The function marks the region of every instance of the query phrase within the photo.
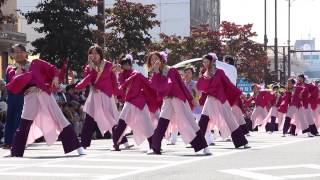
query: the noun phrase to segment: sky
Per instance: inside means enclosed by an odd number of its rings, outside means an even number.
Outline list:
[[[320,24],[317,20],[317,17],[320,17],[320,0],[291,0],[291,45],[294,45],[295,40],[302,39],[309,39],[316,38],[316,48],[320,50]],[[253,23],[253,30],[257,32],[258,36],[256,40],[259,42],[263,43],[264,29],[264,0],[221,0],[221,21],[229,21],[241,24]],[[278,45],[287,45],[288,33],[288,0],[278,0]],[[268,45],[273,45],[275,32],[274,25],[275,20],[274,15],[274,4],[275,0],[267,0],[267,27]],[[18,5],[18,9],[32,9],[40,0],[17,0]],[[187,0],[180,0],[183,6]],[[173,2],[173,0],[161,0],[163,1]],[[151,3],[156,1],[154,0],[150,0]],[[111,0],[106,0],[107,4]],[[169,25],[174,27],[174,23]]]
[[[293,45],[295,40],[302,39],[309,39],[316,38],[316,48],[320,50],[320,24],[318,20],[320,16],[320,0],[291,0],[291,45]],[[258,33],[257,41],[263,42],[264,36],[264,0],[221,0],[221,20],[229,21],[241,24],[253,23],[253,30]],[[288,35],[288,0],[277,0],[278,4],[278,21],[278,45],[287,45]],[[267,0],[267,27],[268,45],[273,45],[275,32],[275,0]]]

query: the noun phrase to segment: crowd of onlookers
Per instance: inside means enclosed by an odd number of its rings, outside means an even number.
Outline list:
[[[79,135],[81,131],[82,123],[85,117],[85,113],[82,111],[84,103],[86,99],[86,96],[85,91],[80,91],[76,89],[74,84],[69,84],[71,85],[62,85],[59,90],[53,93],[53,95],[61,109],[67,119],[71,122],[74,127],[76,133],[79,137]]]
[[[4,135],[4,127],[6,120],[7,104],[6,102],[7,98],[7,92],[5,86],[5,82],[2,80],[0,80],[0,145],[3,142],[2,139]]]
[[[81,132],[85,117],[85,112],[83,111],[83,107],[87,97],[88,97],[90,89],[88,88],[83,90],[79,90],[75,88],[76,83],[72,83],[74,84],[65,85],[61,85],[59,90],[54,92],[53,91],[53,95],[65,116],[73,126],[77,136],[78,136],[82,133]],[[93,138],[96,139],[102,138],[106,136],[110,136],[108,132],[106,135],[102,135],[96,126],[96,130]]]

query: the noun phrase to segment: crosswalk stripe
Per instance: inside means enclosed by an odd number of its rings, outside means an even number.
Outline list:
[[[186,146],[180,138],[176,146],[168,146],[163,143],[164,155],[147,155],[143,148],[147,148],[147,144],[145,143],[140,147],[136,147],[130,150],[124,150],[120,152],[109,151],[108,145],[99,145],[98,142],[93,141],[92,148],[87,150],[88,155],[85,156],[69,158],[68,156],[73,156],[74,152],[65,156],[63,153],[62,147],[58,146],[47,148],[45,144],[31,146],[27,149],[25,158],[0,158],[0,167],[7,167],[5,168],[0,168],[0,179],[4,179],[1,176],[26,176],[47,177],[51,176],[66,177],[89,177],[98,180],[112,179],[156,170],[180,165],[194,162],[196,161],[218,157],[246,151],[250,151],[250,149],[234,149],[233,142],[219,141],[215,141],[216,146],[208,146],[213,154],[212,156],[199,156],[194,153],[193,149],[187,149]],[[269,136],[266,134],[256,133],[258,134],[252,133],[252,136],[247,137],[250,145],[254,149],[262,149],[304,141],[313,139],[312,138],[292,137],[279,138],[280,136],[273,134]],[[59,173],[49,172],[51,173],[41,172],[24,172],[28,167],[43,168],[51,168],[80,169],[80,174],[71,172]],[[108,174],[95,174],[89,173],[90,169],[113,170],[124,170],[120,173]],[[314,166],[314,169],[320,169],[320,166]],[[110,143],[110,140],[104,140],[104,142]],[[103,162],[101,163],[88,163],[90,162]],[[71,164],[66,162],[70,161],[74,162]],[[145,164],[138,165],[138,163],[143,163]],[[7,172],[14,170],[16,172]],[[105,161],[107,165],[103,165]],[[0,150],[0,153],[5,151]],[[16,173],[17,168],[19,173]]]
[[[320,177],[320,173],[315,173],[313,174],[308,174],[294,175],[287,175],[281,176],[281,178],[286,179],[294,179],[309,178]]]
[[[250,178],[254,177],[254,179],[259,180],[283,180],[283,178],[280,178],[275,176],[264,174],[253,172],[240,170],[238,169],[230,169],[226,170],[220,170],[220,172],[222,172],[230,174],[239,176],[248,178],[252,179]]]
[[[73,177],[93,177],[92,175],[83,173],[52,173],[34,172],[0,172],[0,175],[3,176],[24,176],[41,177]]]
[[[147,167],[137,166],[119,166],[111,165],[113,166],[108,166],[102,165],[104,166],[86,165],[64,165],[56,164],[58,165],[53,165],[49,164],[51,165],[40,165],[35,167],[39,167],[54,168],[69,168],[86,169],[112,169],[129,170],[134,170],[143,169]]]
[[[169,163],[169,164],[171,163],[175,163],[176,161],[160,160],[162,159],[152,160],[146,160],[130,159],[99,159],[88,158],[84,159],[77,159],[77,161],[83,161],[100,162],[118,162],[135,163],[154,163],[158,164]]]
[[[5,167],[16,166],[20,166],[24,164],[12,164],[6,163],[4,164],[0,164],[0,167]]]

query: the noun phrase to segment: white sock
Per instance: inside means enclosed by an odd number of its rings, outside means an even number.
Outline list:
[[[129,147],[130,146],[128,142],[126,142],[123,144],[125,147]]]
[[[86,155],[85,151],[83,147],[79,147],[77,150],[78,154],[81,155]]]
[[[210,132],[206,132],[205,137],[206,141],[208,145],[212,144],[214,142],[214,138],[213,133],[209,131]]]
[[[173,132],[171,135],[171,136],[170,140],[172,144],[175,144],[177,141],[178,132]]]
[[[203,149],[203,154],[207,155],[211,155],[212,154],[209,149],[208,147],[207,147]]]

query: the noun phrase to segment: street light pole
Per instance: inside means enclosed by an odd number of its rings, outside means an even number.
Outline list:
[[[279,80],[278,65],[278,46],[277,31],[277,0],[275,0],[275,31],[274,46],[274,61],[275,65],[274,66],[277,80]]]
[[[291,47],[290,43],[292,42],[290,42],[291,36],[290,38],[291,30],[291,2],[292,1],[288,0],[288,79],[291,75]]]
[[[264,0],[264,50],[267,51],[267,45],[268,41],[267,34],[267,5],[266,1],[268,0]]]
[[[268,48],[267,50],[268,46],[267,48],[268,43],[267,32],[267,0],[264,0],[264,50],[266,54],[266,55],[268,59]],[[268,77],[269,71],[267,66],[265,66],[264,69],[265,76],[264,79],[266,83],[268,81]]]
[[[282,82],[284,86],[286,81],[287,80],[286,75],[286,66],[285,68],[286,64],[286,57],[285,50],[285,46],[283,46],[283,63],[282,61],[283,65],[283,71],[282,69],[283,73],[283,80],[282,78],[283,81]]]
[[[160,35],[162,32],[162,2],[163,1],[159,0],[159,9],[160,23]],[[191,4],[191,3],[190,2],[190,4]]]
[[[105,4],[104,0],[98,0],[97,3],[97,15],[98,13],[97,19],[98,17],[97,23],[98,31],[103,34],[102,35],[103,37],[101,38],[99,38],[98,43],[101,47],[104,47],[105,41],[104,36],[105,28]]]

